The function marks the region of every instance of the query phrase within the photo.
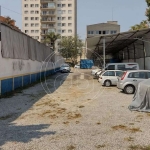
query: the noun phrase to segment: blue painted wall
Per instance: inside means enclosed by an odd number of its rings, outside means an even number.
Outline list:
[[[1,93],[3,96],[3,94],[11,92],[13,89],[13,78],[9,79],[6,79],[1,81]]]
[[[20,77],[15,77],[14,80],[14,90],[18,88],[22,87],[22,76]]]
[[[3,80],[1,80],[1,95],[3,95],[7,93],[11,92],[16,89],[22,87],[24,87],[31,84],[32,83],[35,83],[37,81],[41,81],[39,80],[46,78],[44,77],[49,76],[58,72],[60,68],[56,68],[55,70],[53,69],[54,70],[49,70],[45,72],[41,72],[33,74],[22,76],[11,78]],[[31,83],[30,82],[31,80]]]

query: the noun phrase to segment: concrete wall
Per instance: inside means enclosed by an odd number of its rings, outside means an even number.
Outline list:
[[[64,63],[64,59],[58,54],[55,54],[55,59],[54,63],[52,62],[41,62],[29,60],[27,60],[4,58],[2,56],[0,52],[0,95],[3,95],[12,91],[19,88],[24,87],[31,84],[41,80],[42,79],[55,73],[59,70],[61,64]],[[1,48],[1,41],[0,43],[0,50]],[[48,59],[51,57],[50,55]]]

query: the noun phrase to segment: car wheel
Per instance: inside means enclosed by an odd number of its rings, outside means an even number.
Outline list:
[[[127,85],[124,90],[125,93],[128,94],[134,94],[135,91],[135,87],[132,85]]]
[[[106,87],[110,87],[111,85],[111,81],[107,80],[104,82],[104,84]]]

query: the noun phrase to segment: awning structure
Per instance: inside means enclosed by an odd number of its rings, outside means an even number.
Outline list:
[[[139,30],[135,31],[131,31],[115,34],[108,35],[102,36],[97,36],[89,38],[87,38],[87,51],[90,50],[89,54],[88,53],[88,51],[87,52],[87,56],[88,55],[91,55],[91,51],[97,51],[99,55],[102,55],[103,53],[103,38],[105,38],[106,47],[105,51],[106,55],[111,54],[115,54],[129,46],[137,41],[147,34],[150,33],[150,28],[148,29]]]

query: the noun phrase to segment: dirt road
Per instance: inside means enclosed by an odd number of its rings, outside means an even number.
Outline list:
[[[44,82],[41,83],[15,94],[13,97],[2,99],[0,101],[0,149],[5,150],[79,150],[95,150],[99,149],[110,150],[122,150],[135,149],[135,150],[147,148],[150,143],[149,124],[150,115],[145,113],[131,112],[128,110],[128,106],[132,100],[132,95],[126,95],[122,93],[115,87],[106,88],[101,86],[90,74],[90,70],[85,70],[75,69],[71,74],[63,74],[59,73],[51,77]]]

